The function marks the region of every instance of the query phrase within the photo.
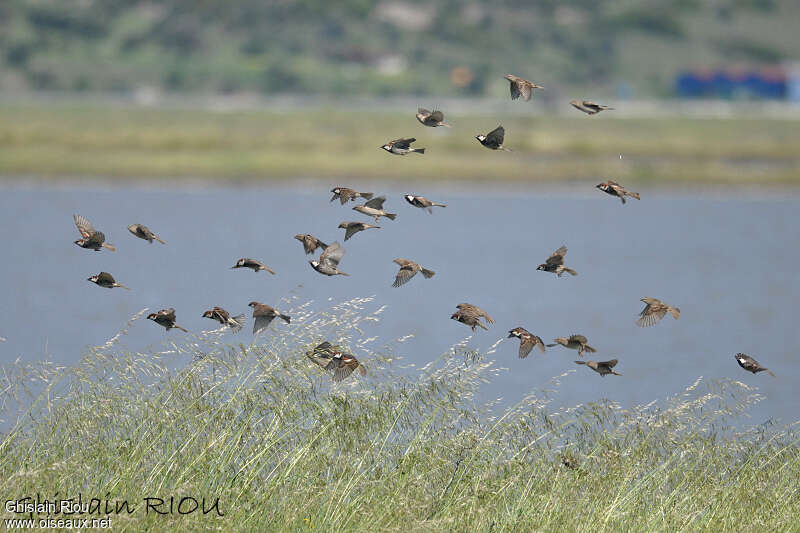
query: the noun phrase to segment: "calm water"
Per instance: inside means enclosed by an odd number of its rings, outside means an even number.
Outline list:
[[[771,418],[786,422],[797,420],[800,394],[793,386],[800,377],[794,340],[796,302],[800,300],[798,231],[800,196],[790,195],[756,199],[643,190],[643,201],[620,202],[592,189],[489,192],[455,187],[388,191],[387,210],[400,214],[395,222],[381,219],[382,230],[364,231],[345,243],[339,222],[370,219],[328,200],[330,186],[311,184],[297,188],[168,190],[65,188],[7,188],[0,190],[0,222],[6,233],[0,272],[4,319],[0,325],[0,365],[17,359],[76,362],[87,346],[105,343],[137,310],[176,307],[180,324],[193,331],[215,328],[201,313],[214,304],[251,315],[247,303],[253,299],[275,304],[291,293],[321,309],[350,297],[375,295],[375,307],[386,304],[382,322],[366,333],[387,342],[412,332],[417,337],[399,346],[406,360],[424,365],[470,333],[468,328],[449,319],[456,303],[467,301],[483,306],[498,322],[487,332],[479,331],[469,344],[483,350],[520,325],[550,342],[554,337],[583,332],[598,350],[595,359],[618,358],[623,377],[602,377],[573,363],[577,352],[558,347],[519,361],[516,338],[502,343],[495,355],[508,369],[487,387],[487,394],[514,402],[567,369],[578,369],[559,386],[558,403],[574,404],[608,397],[628,407],[677,393],[699,376],[709,379],[730,377],[758,386],[766,398],[753,412],[755,423]],[[295,233],[311,233],[328,242],[340,240],[348,251],[339,267],[352,277],[325,278],[311,269],[299,243],[292,238]],[[86,251],[75,246],[74,212],[87,216],[119,250],[115,253]],[[635,326],[642,296],[655,296],[682,309],[680,321],[668,317],[650,329]],[[136,322],[124,343],[135,351],[158,345],[165,337],[164,329],[144,320]],[[438,272],[430,281],[419,275],[398,290],[390,286],[396,272],[395,257],[411,258]],[[573,279],[535,271],[535,267],[563,243],[570,247],[566,262],[581,274]],[[732,357],[738,351],[748,352],[779,376],[752,375],[741,370]],[[407,205],[401,195],[411,191],[449,204],[432,215]],[[135,239],[125,228],[133,222],[143,222],[168,242],[167,247]],[[277,276],[228,268],[243,255],[260,259],[276,271]],[[134,291],[100,289],[85,279],[103,269]],[[234,340],[250,340],[251,323]]]

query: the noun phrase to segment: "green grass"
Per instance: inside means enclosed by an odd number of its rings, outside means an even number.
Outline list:
[[[800,155],[796,148],[800,133],[800,121],[767,119],[616,118],[612,112],[596,117],[576,116],[447,116],[454,126],[451,130],[422,128],[410,113],[357,113],[326,108],[282,113],[265,111],[217,112],[201,110],[143,109],[119,106],[7,104],[0,106],[0,176],[9,181],[24,176],[52,178],[152,179],[175,178],[269,182],[297,178],[379,180],[454,180],[487,183],[496,181],[533,182],[595,181],[607,176],[629,184],[689,185],[694,184],[797,184],[800,180]],[[384,141],[403,136],[416,136],[426,155],[391,156],[378,148]],[[500,122],[506,127],[506,143],[514,153],[492,152],[481,147],[473,137],[494,128]]]
[[[128,500],[137,509],[131,514],[111,515],[113,529],[120,531],[426,531],[797,531],[800,447],[793,427],[742,427],[740,417],[761,396],[740,381],[706,383],[699,379],[672,399],[627,410],[599,398],[596,403],[560,409],[549,406],[548,394],[533,392],[511,407],[491,413],[475,399],[481,388],[498,370],[489,352],[477,353],[460,344],[421,369],[405,364],[397,357],[403,338],[378,348],[360,327],[381,316],[369,299],[356,299],[315,314],[302,307],[292,310],[297,322],[250,345],[226,345],[226,337],[212,331],[148,353],[128,353],[121,344],[125,331],[71,367],[9,365],[3,369],[1,416],[14,427],[0,438],[0,493],[11,499],[34,495]],[[337,386],[302,354],[322,338],[348,345],[369,370],[366,379],[354,376]],[[188,496],[218,501],[224,517],[199,513],[163,516],[144,512],[143,497]]]

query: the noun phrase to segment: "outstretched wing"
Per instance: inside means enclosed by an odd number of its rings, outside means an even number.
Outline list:
[[[667,310],[665,309],[661,309],[657,311],[653,311],[648,303],[641,313],[639,318],[635,323],[641,327],[646,327],[651,326],[663,319],[666,314]]]
[[[487,134],[486,138],[486,142],[489,144],[501,145],[503,143],[505,130],[502,126],[498,126],[498,127]]]
[[[406,265],[401,267],[397,274],[394,282],[392,287],[399,287],[407,282],[414,277],[417,271],[412,265]]]
[[[574,334],[569,337],[569,341],[572,342],[576,342],[582,344],[587,344],[588,340],[584,335],[576,334]]]
[[[256,315],[255,318],[253,330],[253,334],[256,335],[268,327],[274,318],[273,316],[263,315]]]
[[[391,145],[395,146],[401,149],[408,149],[411,143],[417,140],[414,138],[408,138],[404,139],[402,138],[391,141]]]
[[[337,266],[343,256],[345,252],[344,248],[337,241],[332,244],[326,248],[323,252],[320,257],[320,262],[323,263],[327,262],[328,263],[335,267]]]
[[[78,230],[83,238],[87,238],[91,236],[96,231],[90,221],[81,215],[74,214],[74,220]]]
[[[519,349],[519,358],[523,359],[527,357],[533,348],[535,344],[535,339],[531,335],[527,335],[520,338],[521,341]]]
[[[351,224],[346,227],[345,240],[344,238],[345,241],[352,237],[353,235],[362,230],[361,226],[357,224]]]
[[[518,82],[514,79],[510,79],[510,95],[512,100],[515,100],[519,98],[521,94],[519,88]]]
[[[531,83],[526,80],[520,80],[517,84],[519,88],[519,92],[524,100],[529,101],[531,97],[532,93],[532,87]]]
[[[365,202],[364,206],[380,210],[383,209],[383,205],[386,200],[386,197],[382,195],[382,196],[375,197]]]

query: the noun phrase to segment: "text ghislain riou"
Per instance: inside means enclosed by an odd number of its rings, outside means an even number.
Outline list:
[[[57,492],[52,499],[42,499],[38,493],[35,498],[29,496],[14,500],[7,500],[4,507],[6,512],[15,514],[66,515],[78,514],[83,515],[106,515],[126,513],[131,514],[137,510],[137,504],[124,500],[112,500],[108,493],[105,498],[93,497],[85,501],[81,492],[77,498],[60,499]],[[170,496],[165,498],[153,497],[143,497],[142,502],[146,514],[153,513],[164,515],[169,515],[173,514],[186,515],[200,512],[204,515],[214,512],[219,517],[224,516],[219,504],[219,497],[214,498],[212,502],[204,497],[198,499],[191,496]]]

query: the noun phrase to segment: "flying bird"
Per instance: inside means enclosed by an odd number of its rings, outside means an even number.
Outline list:
[[[150,313],[146,318],[164,327],[167,331],[173,328],[175,328],[188,333],[188,330],[176,324],[176,314],[174,308],[170,308],[166,309],[163,309],[155,313]]]
[[[349,201],[354,200],[357,198],[363,198],[367,201],[373,197],[373,193],[369,192],[358,192],[353,189],[344,187],[336,187],[330,190],[333,194],[330,203],[339,198],[341,205],[343,205]]]
[[[400,139],[392,140],[380,147],[390,153],[397,155],[406,155],[412,152],[422,154],[425,152],[425,148],[411,148],[409,145],[417,140],[414,138],[408,138],[404,139]]]
[[[416,275],[417,272],[422,272],[423,276],[428,279],[434,276],[436,272],[425,268],[413,261],[401,258],[398,258],[393,261],[400,266],[400,268],[397,274],[394,282],[392,286],[395,287],[399,287],[407,282]]]
[[[538,347],[541,352],[545,353],[545,346],[541,338],[529,332],[520,326],[509,331],[508,339],[515,337],[520,340],[520,344],[518,356],[521,359],[526,358],[534,347]]]
[[[575,363],[581,365],[585,365],[601,375],[603,377],[608,374],[614,374],[612,375],[622,376],[622,374],[617,372],[612,369],[618,363],[618,359],[613,359],[608,361],[575,361]]]
[[[476,327],[479,326],[485,330],[489,329],[479,320],[477,316],[467,311],[463,311],[459,310],[452,314],[450,318],[471,327],[472,331],[476,331]]]
[[[495,320],[491,317],[483,310],[477,306],[467,303],[461,303],[456,306],[461,311],[466,312],[485,319],[487,323],[495,323]]]
[[[547,347],[552,347],[560,345],[566,348],[577,350],[579,356],[583,357],[584,350],[585,351],[592,353],[596,352],[596,349],[588,345],[588,341],[585,336],[578,334],[574,334],[569,337],[559,337],[554,339],[555,343],[553,344],[547,344]]]
[[[533,93],[533,89],[544,89],[543,87],[523,78],[521,78],[511,74],[507,74],[504,78],[510,82],[510,92],[512,100],[516,100],[521,96],[525,101],[529,101]]]
[[[131,290],[130,288],[121,284],[116,282],[114,278],[110,273],[106,272],[100,272],[99,274],[91,276],[87,280],[96,284],[101,287],[108,288],[113,288],[118,287],[126,289]]]
[[[494,150],[501,150],[510,152],[511,150],[503,145],[505,131],[501,125],[485,135],[480,134],[475,137],[484,147]]]
[[[337,242],[334,242],[323,251],[318,261],[316,260],[309,261],[309,263],[313,269],[320,273],[328,276],[339,275],[349,276],[350,275],[338,270],[338,265],[345,252],[344,248]]]
[[[324,249],[329,246],[325,243],[309,234],[297,234],[294,238],[302,243],[306,254],[313,254],[318,247]]]
[[[154,234],[148,227],[141,224],[134,224],[127,226],[130,233],[137,237],[148,241],[151,245],[154,239],[162,244],[167,244],[163,240]]]
[[[763,371],[767,372],[770,376],[776,377],[774,373],[767,368],[763,366],[759,363],[753,358],[743,353],[737,353],[734,357],[740,366],[744,369],[754,374]]]
[[[672,307],[655,298],[644,297],[639,300],[646,304],[645,308],[640,313],[640,317],[635,323],[641,327],[646,327],[654,325],[662,319],[668,311],[676,321],[680,315],[680,309],[676,307]]]
[[[366,370],[353,355],[345,352],[343,348],[333,345],[329,342],[325,341],[306,353],[307,357],[326,371],[333,372],[333,382],[340,382],[347,378],[357,369],[362,376],[366,376]]]
[[[444,116],[442,112],[437,110],[431,111],[423,108],[419,108],[416,117],[419,122],[425,126],[434,127],[442,126],[450,128],[450,125],[444,122]]]
[[[639,193],[631,192],[627,190],[619,184],[611,180],[596,185],[596,188],[612,196],[619,197],[623,205],[626,203],[626,196],[628,196],[640,200],[640,196]]]
[[[598,104],[588,100],[576,101],[578,100],[574,100],[570,102],[573,107],[589,115],[594,115],[602,111],[607,110],[614,110],[614,108],[604,105]]]
[[[564,265],[564,259],[567,252],[567,246],[562,246],[547,258],[545,263],[540,264],[537,268],[537,270],[554,273],[559,277],[565,272],[566,272],[574,276],[578,275],[576,271]]]
[[[236,263],[231,269],[245,268],[249,268],[256,272],[264,270],[274,275],[276,273],[260,261],[250,258],[240,258]]]
[[[432,214],[432,207],[436,206],[439,207],[447,207],[446,204],[431,201],[422,196],[417,196],[408,194],[404,196],[404,197],[407,202],[413,206],[426,210]]]
[[[285,321],[288,325],[290,322],[290,316],[284,314],[269,305],[254,301],[252,301],[247,305],[253,308],[253,315],[254,321],[253,334],[256,335],[268,327],[273,320],[278,317]]]
[[[202,317],[214,320],[224,326],[226,325],[230,327],[233,331],[235,333],[241,330],[245,322],[246,318],[243,313],[233,317],[231,317],[229,312],[220,307],[216,306],[211,309],[204,312]]]
[[[349,221],[351,222],[342,222],[338,227],[345,230],[345,236],[344,240],[346,241],[358,232],[373,228],[380,229],[380,226],[365,223],[361,222]]]
[[[90,221],[81,215],[75,214],[73,217],[78,230],[82,238],[73,242],[83,248],[98,251],[103,247],[111,251],[116,251],[115,247],[105,241],[105,236],[102,232],[95,230]]]
[[[395,221],[397,214],[389,213],[383,210],[383,205],[386,200],[386,196],[379,196],[367,201],[362,205],[354,207],[352,209],[368,216],[374,217],[376,224],[379,222],[379,217],[383,216]]]

